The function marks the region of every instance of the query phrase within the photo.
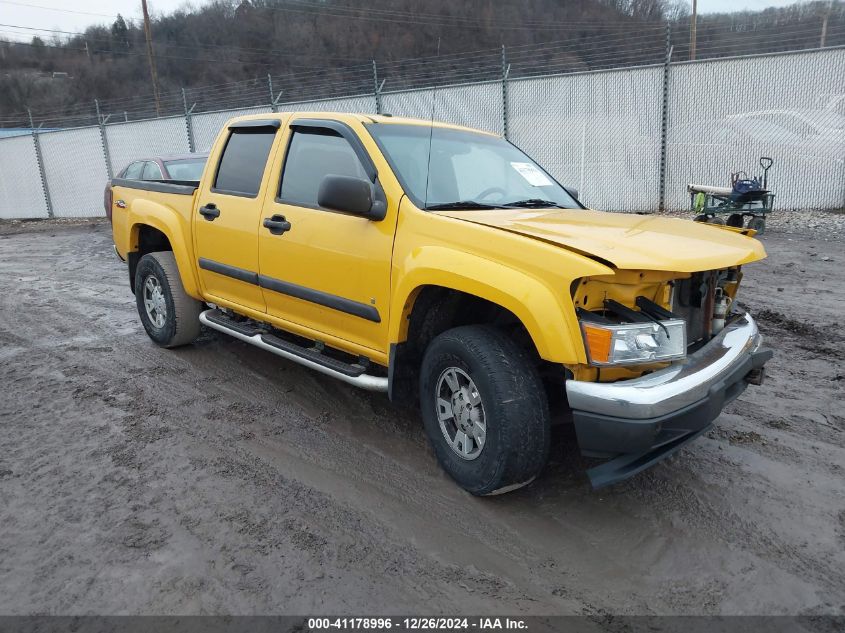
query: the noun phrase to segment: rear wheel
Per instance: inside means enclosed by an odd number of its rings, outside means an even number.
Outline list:
[[[434,339],[425,352],[420,375],[420,400],[426,432],[442,467],[462,487],[473,494],[480,495],[503,493],[530,483],[542,469],[548,458],[550,426],[548,404],[542,382],[529,354],[506,334],[490,326],[464,326],[447,331]]]
[[[183,287],[174,255],[169,250],[145,255],[139,260],[135,276],[136,305],[143,325],[150,338],[160,346],[170,348],[191,343],[199,335],[201,327],[199,316],[202,309],[202,303],[187,295]]]

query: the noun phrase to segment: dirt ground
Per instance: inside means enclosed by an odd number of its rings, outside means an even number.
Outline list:
[[[608,614],[845,614],[845,250],[840,239],[822,231],[766,235],[769,260],[747,267],[742,296],[776,351],[765,385],[748,389],[717,421],[715,428],[668,460],[629,481],[597,492],[591,491],[570,429],[556,432],[551,463],[540,479],[522,491],[494,498],[476,499],[457,488],[437,467],[417,414],[393,408],[384,396],[365,393],[224,336],[208,333],[195,345],[173,351],[156,348],[142,332],[123,266],[113,255],[107,224],[40,222],[0,227],[0,614],[99,614],[292,613],[585,614],[600,618]]]

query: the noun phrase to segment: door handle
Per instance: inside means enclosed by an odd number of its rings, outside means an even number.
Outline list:
[[[199,208],[199,213],[208,221],[212,221],[220,215],[220,211],[213,202]]]
[[[291,229],[291,223],[285,219],[284,215],[274,215],[270,218],[265,218],[262,225],[275,235],[281,235]]]

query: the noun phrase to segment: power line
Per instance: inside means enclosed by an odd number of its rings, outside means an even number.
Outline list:
[[[477,18],[466,16],[441,16],[430,14],[374,9],[370,8],[362,9],[333,4],[329,5],[292,1],[287,3],[292,6],[258,7],[253,10],[307,14],[319,14],[328,17],[400,24],[428,25],[452,28],[464,28],[480,23]],[[574,20],[563,22],[555,22],[544,20],[527,20],[516,26],[510,21],[486,20],[486,24],[500,30],[518,31],[529,30],[580,30],[586,28],[609,28],[630,30],[634,26],[639,27],[645,25],[628,16],[625,24],[608,24],[607,20]],[[116,18],[118,14],[107,14],[57,8],[8,0],[0,0],[0,3],[51,11],[100,17]]]
[[[186,48],[192,50],[198,48],[232,50],[270,54],[274,56],[296,57],[329,59],[333,60],[369,62],[371,58],[353,58],[337,56],[326,56],[318,52],[304,54],[300,53],[293,53],[276,49],[265,49],[239,46],[235,45],[193,44],[189,45],[172,43],[165,41],[160,44],[170,48]],[[34,31],[73,36],[83,38],[87,41],[112,43],[112,38],[102,38],[91,36],[84,32],[60,30],[0,23],[0,26]]]
[[[0,0],[0,4],[5,4],[30,8],[34,8],[51,11],[66,13],[99,17],[107,17],[116,18],[118,15],[96,13],[52,7],[48,7],[40,5],[11,1],[12,0]]]

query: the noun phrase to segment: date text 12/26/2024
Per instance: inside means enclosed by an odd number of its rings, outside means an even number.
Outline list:
[[[453,618],[443,617],[326,617],[324,618],[308,618],[307,626],[310,631],[337,630],[392,630],[401,631],[424,630],[527,630],[528,626],[524,619],[504,617],[459,617]]]

